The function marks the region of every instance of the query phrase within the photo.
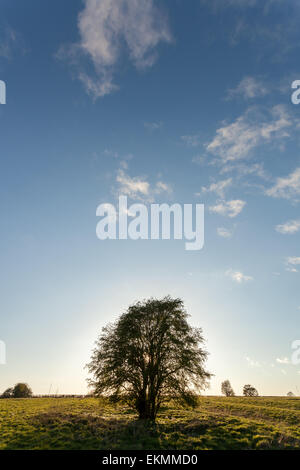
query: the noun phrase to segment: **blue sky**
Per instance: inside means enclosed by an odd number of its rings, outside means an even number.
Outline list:
[[[0,366],[0,390],[20,381],[27,381],[36,393],[83,393],[87,390],[85,365],[102,326],[115,319],[136,299],[169,295],[183,298],[193,326],[202,326],[209,354],[208,368],[215,376],[207,393],[219,394],[222,380],[229,379],[238,394],[246,382],[255,385],[261,394],[283,395],[300,390],[300,367],[291,363],[291,342],[299,338],[300,200],[300,108],[291,102],[291,82],[299,78],[300,8],[296,0],[189,0],[93,0],[65,2],[14,1],[2,0],[0,27],[0,77],[7,85],[7,105],[0,105],[1,165],[1,319],[0,338],[7,346],[7,364]],[[101,203],[115,203],[118,195],[128,193],[131,202],[205,203],[205,247],[199,252],[184,251],[184,241],[100,241],[96,236],[96,208]]]

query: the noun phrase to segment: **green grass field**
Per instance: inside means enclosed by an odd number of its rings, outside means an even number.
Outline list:
[[[94,398],[62,398],[4,399],[0,400],[0,449],[106,449],[110,450],[121,449],[169,450],[252,449],[291,449],[300,448],[300,398],[281,398],[269,397],[249,398],[201,397],[199,407],[194,410],[176,407],[171,404],[161,410],[156,425],[149,425],[137,421],[133,411],[123,406],[112,406]]]

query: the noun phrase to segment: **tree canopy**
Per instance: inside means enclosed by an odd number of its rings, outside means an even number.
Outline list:
[[[4,391],[1,397],[4,398],[28,398],[32,396],[32,391],[29,386],[25,383],[17,383],[15,386]]]
[[[164,400],[172,398],[192,405],[196,403],[197,394],[207,387],[211,374],[205,370],[205,364],[207,357],[207,353],[201,346],[204,341],[201,329],[191,327],[187,321],[187,315],[182,300],[167,296],[160,300],[151,298],[131,305],[126,312],[122,314],[116,322],[105,327],[97,342],[88,368],[93,377],[89,382],[97,396],[106,396],[113,400],[125,399],[135,406],[141,419],[155,419],[158,411]]]
[[[222,394],[223,394],[228,397],[232,396],[236,396],[235,395],[234,391],[229,380],[226,380],[222,382],[221,387]]]
[[[249,397],[256,397],[258,396],[258,392],[255,387],[252,386],[248,384],[243,386],[243,395]]]

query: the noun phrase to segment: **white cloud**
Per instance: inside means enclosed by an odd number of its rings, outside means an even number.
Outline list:
[[[246,7],[250,6],[251,7],[257,4],[257,0],[216,0],[217,2],[222,4],[226,4],[226,6],[231,5],[233,6]]]
[[[254,360],[249,357],[246,357],[246,360],[249,366],[254,367],[261,367],[261,364],[259,362]]]
[[[220,237],[227,238],[231,238],[233,234],[233,232],[232,231],[228,229],[223,227],[219,227],[218,229],[217,227],[217,232]]]
[[[209,208],[210,212],[216,213],[225,216],[232,218],[236,217],[243,209],[246,204],[246,202],[242,200],[232,200],[230,201],[221,201],[216,204],[217,205],[211,206]]]
[[[152,131],[158,130],[162,128],[163,124],[161,121],[157,121],[153,122],[146,122],[144,123],[144,127],[149,130]]]
[[[168,184],[161,181],[158,181],[156,184],[154,191],[155,193],[159,194],[163,192],[166,192],[171,193],[172,191],[172,187]]]
[[[287,223],[281,225],[277,225],[275,228],[276,231],[282,234],[293,234],[299,231],[300,229],[300,220],[291,220],[293,221],[285,222]]]
[[[230,89],[228,92],[228,98],[232,98],[236,96],[241,96],[246,99],[252,99],[257,97],[266,95],[270,91],[263,83],[263,82],[253,77],[244,77],[235,89]]]
[[[170,185],[162,181],[159,181],[152,187],[145,177],[130,177],[123,169],[119,169],[117,173],[116,181],[118,186],[117,191],[118,195],[120,194],[125,195],[132,198],[138,199],[142,199],[148,201],[152,201],[155,195],[166,193],[171,193],[172,189]]]
[[[204,155],[196,155],[192,158],[192,162],[199,165],[204,165],[206,158]]]
[[[234,281],[240,284],[244,282],[250,281],[254,280],[252,276],[245,275],[241,272],[239,271],[235,271],[231,269],[229,270],[227,270],[225,274],[226,276],[231,278]]]
[[[147,196],[149,193],[150,184],[147,181],[138,177],[132,178],[128,175],[122,170],[120,169],[117,174],[116,180],[119,185],[120,194],[125,195],[132,197],[143,196]]]
[[[216,183],[212,183],[210,186],[206,187],[202,187],[202,191],[203,193],[210,192],[215,192],[219,197],[224,198],[226,189],[228,189],[232,184],[232,178],[228,178],[228,179],[220,181]]]
[[[294,273],[298,273],[298,269],[297,269],[293,267],[288,267],[287,266],[286,271]]]
[[[286,364],[284,365],[290,364],[290,360],[286,357],[282,357],[284,358],[277,358],[276,361],[277,362],[280,364]]]
[[[258,146],[288,137],[289,136],[288,129],[294,122],[285,107],[280,105],[273,107],[268,115],[263,116],[254,109],[250,109],[244,114],[239,117],[233,122],[217,129],[216,134],[212,141],[206,145],[206,151],[214,155],[224,163],[231,162],[247,158],[252,150]]]
[[[1,36],[0,49],[0,57],[8,59],[10,59],[12,55],[12,51],[16,43],[17,37],[16,38],[16,33],[12,28],[8,27],[6,28],[5,28],[4,32]]]
[[[300,194],[300,167],[299,167],[287,177],[278,177],[276,183],[270,189],[266,190],[266,195],[277,198],[283,198],[288,199],[297,198]]]
[[[78,77],[83,83],[88,93],[95,98],[105,96],[118,88],[114,81],[115,69],[122,54],[126,54],[135,67],[139,69],[153,66],[157,56],[156,49],[160,42],[170,42],[172,38],[166,18],[161,9],[154,5],[153,0],[85,0],[83,10],[79,13],[78,23],[80,38],[80,42],[68,48],[62,47],[58,53],[59,57],[68,57],[72,63],[78,66]],[[95,70],[95,74],[86,73],[80,64],[80,56],[87,56],[91,61]]]
[[[194,134],[190,135],[185,135],[181,136],[181,138],[188,146],[192,147],[196,147],[200,145],[200,136],[197,134]]]
[[[298,269],[294,266],[296,266],[300,265],[300,257],[288,257],[286,260],[287,267],[286,270],[292,272],[298,272]]]
[[[286,271],[294,273],[297,273],[298,271],[299,270],[295,267],[299,265],[300,265],[300,257],[287,257],[285,262],[287,266],[286,269]]]
[[[222,174],[228,173],[229,172],[234,171],[239,175],[243,177],[246,176],[257,176],[263,179],[268,179],[268,177],[265,171],[262,163],[255,163],[251,164],[247,163],[248,164],[242,163],[226,163],[222,168],[220,172]]]
[[[218,8],[231,7],[241,7],[239,8],[248,7],[252,7],[256,5],[257,4],[257,0],[201,0],[203,4],[207,4],[213,8],[214,10],[218,10]]]
[[[300,263],[300,257],[288,257],[287,260],[288,263],[294,265],[299,265]]]

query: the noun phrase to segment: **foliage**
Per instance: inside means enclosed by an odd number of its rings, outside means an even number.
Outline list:
[[[29,386],[25,383],[18,383],[14,386],[13,391],[13,397],[16,398],[28,398],[32,396],[32,391]]]
[[[17,383],[13,388],[9,388],[5,390],[1,396],[1,398],[30,398],[32,395],[32,391],[28,385],[24,383]]]
[[[252,386],[248,384],[249,385],[244,385],[243,390],[243,395],[247,397],[256,397],[258,396],[258,392],[255,387]]]
[[[9,388],[7,389],[2,393],[1,398],[12,398],[13,396],[13,388]]]
[[[198,346],[204,342],[201,329],[191,327],[187,321],[187,314],[184,309],[182,300],[166,297],[161,300],[152,299],[135,303],[114,323],[103,329],[103,333],[98,340],[91,361],[88,366],[89,370],[94,376],[94,380],[90,381],[97,396],[109,396],[111,400],[117,401],[126,399],[128,403],[133,404],[141,419],[149,419],[154,420],[161,405],[171,397],[189,405],[196,405],[198,392],[206,387],[211,375],[205,370],[204,365],[207,358],[207,352]]]
[[[226,380],[222,382],[221,387],[222,394],[226,395],[224,396],[230,397],[235,396],[234,390],[233,389],[231,385],[229,380]]]
[[[295,396],[293,392],[292,393],[291,391],[287,393],[287,396],[290,397],[294,397]]]

